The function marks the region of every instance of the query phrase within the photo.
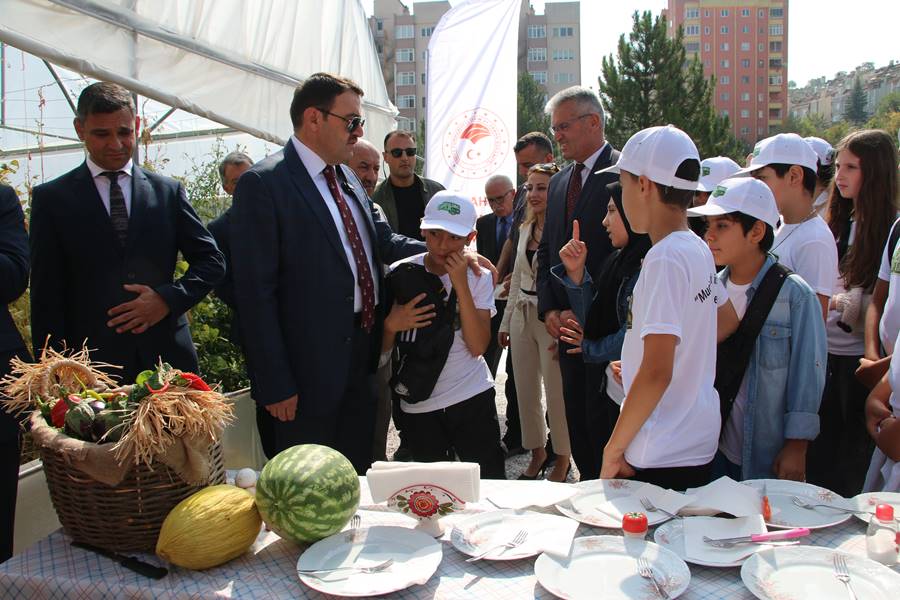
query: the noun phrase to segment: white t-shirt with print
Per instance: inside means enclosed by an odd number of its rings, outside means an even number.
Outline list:
[[[895,248],[894,256],[889,256],[890,235],[885,245],[878,275],[879,279],[889,282],[889,290],[879,327],[879,332],[881,343],[887,354],[892,354],[897,337],[900,332],[900,255]],[[900,219],[898,219],[891,228],[900,226]],[[899,242],[896,248],[900,248]]]
[[[627,403],[630,389],[644,357],[644,337],[653,334],[674,335],[677,340],[671,381],[657,405],[626,450],[625,457],[628,463],[639,468],[656,468],[703,465],[711,461],[716,451],[721,424],[718,394],[713,386],[715,376],[717,309],[727,301],[727,292],[717,279],[712,255],[707,245],[691,231],[678,231],[670,234],[653,246],[645,257],[632,299],[631,324],[625,336],[622,354],[622,374]]]
[[[774,241],[771,253],[775,255],[779,262],[799,275],[810,285],[817,294],[830,297],[834,292],[834,287],[838,273],[838,264],[837,249],[834,237],[824,220],[819,215],[797,224],[784,224],[775,232]]]
[[[461,327],[455,331],[454,338],[447,360],[431,394],[427,400],[412,404],[401,401],[401,408],[404,412],[418,414],[443,409],[466,400],[493,387],[494,383],[487,364],[482,356],[474,357],[467,349]],[[476,309],[489,311],[492,318],[496,313],[494,301],[492,277],[489,271],[483,269],[480,278],[467,268],[468,284]],[[391,269],[405,262],[424,265],[425,252],[399,261],[391,265]],[[439,276],[448,295],[452,288],[450,277],[446,274]]]
[[[745,373],[738,391],[735,397],[728,420],[723,427],[722,439],[719,444],[719,448],[729,461],[737,465],[742,465],[743,433],[743,424],[747,401],[747,387],[748,383],[747,374]],[[752,282],[741,285],[734,284],[730,279],[726,283],[726,290],[739,319],[744,317],[748,303],[747,292]]]

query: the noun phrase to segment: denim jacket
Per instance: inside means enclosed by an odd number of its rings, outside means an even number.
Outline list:
[[[620,284],[617,294],[616,308],[618,320],[623,326],[616,332],[598,339],[590,339],[584,338],[582,342],[582,355],[584,362],[601,364],[620,359],[625,336],[631,297],[639,275],[639,270],[633,274],[624,278]],[[575,285],[566,273],[564,265],[560,264],[550,268],[551,274],[564,286],[570,303],[571,309],[575,314],[579,323],[584,324],[588,312],[596,294],[593,288],[593,283],[589,274],[585,269],[584,278],[580,286]]]
[[[821,317],[821,306],[814,291],[799,275],[793,274],[786,278],[756,342],[745,376],[747,380],[747,404],[744,415],[742,454],[742,479],[774,478],[772,466],[786,439],[814,440],[819,432],[819,408],[825,383],[827,360],[827,345],[824,321]],[[747,290],[748,306],[764,275],[776,261],[770,255]],[[725,268],[717,275],[724,286],[729,276],[729,269]]]

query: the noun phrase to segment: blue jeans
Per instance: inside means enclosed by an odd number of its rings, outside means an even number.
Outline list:
[[[742,467],[730,461],[721,451],[717,451],[712,464],[712,482],[724,476],[727,476],[736,481],[742,481]]]

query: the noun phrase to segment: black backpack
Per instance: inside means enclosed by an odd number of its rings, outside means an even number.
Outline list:
[[[716,373],[714,386],[719,393],[722,422],[724,426],[729,416],[742,382],[758,337],[785,280],[793,272],[784,266],[776,262],[769,269],[764,276],[735,332],[728,338],[719,344],[717,350]]]

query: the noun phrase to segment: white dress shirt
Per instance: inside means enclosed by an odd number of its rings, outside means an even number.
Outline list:
[[[101,174],[108,171],[99,166],[88,156],[86,159],[86,163],[92,175],[96,187],[107,213],[110,214],[110,190],[111,182],[109,178]],[[117,181],[122,191],[126,210],[130,217],[131,211],[132,179],[133,162],[131,159],[118,171],[120,174]]]
[[[362,309],[362,295],[358,283],[357,267],[343,221],[337,206],[329,189],[324,174],[324,170],[328,165],[312,150],[306,146],[295,136],[291,136],[291,140],[300,159],[310,175],[326,206],[333,220],[344,249],[349,267],[352,272],[355,284],[354,293],[354,311],[359,313]],[[367,257],[375,288],[375,303],[378,304],[378,279],[371,248],[371,239],[363,210],[355,196],[346,192],[343,187],[339,186],[352,214],[356,225]],[[337,165],[336,170],[341,167]]]
[[[585,168],[581,170],[582,188],[586,183],[587,179],[595,167],[595,163],[608,144],[608,142],[604,142],[604,144],[584,161]]]

